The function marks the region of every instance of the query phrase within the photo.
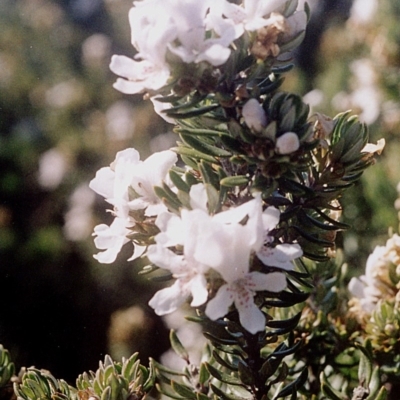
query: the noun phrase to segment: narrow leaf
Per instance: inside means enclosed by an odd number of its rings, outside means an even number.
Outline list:
[[[220,183],[222,186],[231,187],[246,185],[248,184],[249,180],[250,179],[246,176],[242,175],[239,175],[235,176],[231,176],[221,179]]]
[[[219,157],[228,157],[232,155],[232,153],[228,151],[213,145],[206,143],[205,141],[195,137],[196,136],[181,133],[180,136],[183,142],[190,147],[198,151],[212,156]]]
[[[188,363],[189,363],[189,354],[180,341],[174,329],[173,331],[173,328],[170,332],[170,337],[171,346],[178,356],[180,357]]]

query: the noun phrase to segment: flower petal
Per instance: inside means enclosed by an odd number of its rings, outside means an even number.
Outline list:
[[[230,306],[233,302],[233,298],[232,294],[228,290],[228,285],[226,284],[220,287],[215,297],[208,302],[206,308],[205,313],[210,320],[215,320],[224,316],[227,314]]]
[[[182,291],[182,287],[178,279],[172,286],[163,289],[157,292],[148,303],[155,311],[156,314],[161,316],[173,312],[179,308],[185,301],[188,295],[188,293]]]
[[[190,280],[189,285],[191,293],[193,297],[191,304],[192,307],[197,307],[203,304],[207,301],[208,293],[207,287],[207,283],[206,279],[203,274],[197,274]]]
[[[255,271],[247,274],[247,279],[250,285],[252,290],[259,291],[268,291],[277,293],[282,291],[287,287],[287,283],[286,278],[284,274],[279,272],[265,273]]]
[[[265,330],[265,325],[266,319],[264,315],[258,307],[253,303],[255,302],[251,302],[246,304],[246,306],[242,306],[238,304],[237,305],[238,310],[239,314],[239,319],[242,326],[248,331],[253,334]]]

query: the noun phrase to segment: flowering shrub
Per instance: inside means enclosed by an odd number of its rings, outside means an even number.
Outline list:
[[[242,4],[225,0],[144,0],[135,2],[129,14],[133,45],[137,52],[133,59],[125,56],[113,56],[110,69],[119,76],[114,87],[126,94],[144,93],[145,99],[152,99],[156,112],[173,125],[180,138],[175,148],[156,153],[143,161],[133,147],[119,152],[111,165],[98,171],[89,186],[110,204],[114,220],[110,225],[100,224],[94,229],[95,245],[101,251],[94,257],[101,263],[114,263],[123,245],[130,244],[135,248],[129,260],[140,258],[148,263],[142,272],[168,283],[154,294],[149,303],[158,315],[165,315],[177,310],[188,301],[196,311],[188,318],[201,325],[208,343],[199,366],[195,365],[173,330],[170,337],[172,347],[187,365],[183,371],[174,371],[151,359],[148,367],[141,365],[136,355],[117,363],[107,356],[96,373],[83,373],[74,388],[40,370],[29,369],[14,386],[18,398],[125,399],[159,398],[192,399],[238,399],[317,398],[346,399],[350,390],[355,398],[384,399],[387,389],[381,385],[379,366],[372,370],[374,342],[357,340],[358,327],[345,320],[344,301],[337,293],[345,287],[335,260],[335,233],[348,227],[340,221],[340,197],[361,175],[383,149],[384,143],[370,144],[366,127],[347,111],[333,118],[318,114],[310,116],[308,105],[297,95],[279,91],[283,74],[292,68],[291,53],[303,40],[308,18],[308,8],[299,9],[296,0],[244,0]],[[378,305],[375,294],[389,278],[391,272],[367,267],[366,277],[351,283],[352,290],[361,300],[352,302],[368,314]],[[393,253],[384,253],[392,262]],[[387,328],[397,332],[397,324]],[[366,319],[358,315],[359,325]],[[353,377],[358,366],[358,381]]]

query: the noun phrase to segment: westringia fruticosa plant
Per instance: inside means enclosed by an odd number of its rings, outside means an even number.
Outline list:
[[[153,102],[155,111],[173,125],[180,139],[175,148],[155,153],[143,162],[134,147],[118,152],[112,164],[98,171],[90,186],[110,204],[114,220],[109,227],[103,223],[95,228],[95,245],[100,251],[95,257],[100,263],[114,263],[123,245],[133,246],[132,260],[139,258],[149,260],[145,271],[168,283],[148,302],[158,315],[170,314],[188,301],[197,313],[189,319],[201,324],[208,343],[201,365],[193,365],[175,333],[171,331],[171,345],[188,365],[183,371],[172,371],[152,360],[149,368],[140,365],[136,357],[116,363],[107,357],[97,372],[79,376],[76,390],[40,370],[30,368],[14,388],[19,399],[137,399],[148,398],[201,399],[263,399],[320,397],[342,398],[326,379],[329,374],[321,356],[314,361],[311,346],[326,347],[310,336],[310,315],[318,316],[318,287],[333,277],[318,271],[317,262],[331,272],[329,260],[335,256],[335,233],[347,227],[339,221],[341,210],[339,199],[345,190],[353,185],[384,146],[368,144],[367,128],[347,112],[332,119],[321,114],[309,115],[309,108],[298,95],[278,91],[285,73],[291,69],[292,52],[304,39],[309,8],[299,9],[297,0],[250,0],[238,1],[216,0],[143,0],[135,2],[129,13],[133,45],[137,52],[133,59],[119,55],[112,58],[110,69],[120,77],[114,87],[126,94],[142,93]],[[351,389],[384,399],[384,389],[380,390],[379,371],[370,374],[372,356],[369,346],[356,348],[347,335],[343,341],[352,348],[360,362],[358,382]],[[339,338],[338,328],[332,328],[332,337]],[[336,357],[344,350],[339,348],[332,350]],[[306,317],[302,318],[302,309],[311,310]],[[318,330],[323,341],[325,325]],[[343,379],[352,380],[350,371]]]

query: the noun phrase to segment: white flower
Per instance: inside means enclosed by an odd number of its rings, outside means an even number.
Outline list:
[[[168,115],[162,111],[164,111],[169,109],[172,107],[171,103],[167,103],[156,100],[162,96],[158,95],[150,98],[153,104],[154,109],[157,114],[167,122],[175,125],[176,123],[175,119],[172,118],[167,116]]]
[[[363,153],[376,153],[379,155],[381,154],[385,146],[385,140],[386,139],[382,138],[378,140],[376,145],[372,143],[367,143],[361,151]]]
[[[260,103],[254,98],[247,101],[243,107],[242,111],[242,115],[247,126],[252,129],[256,132],[261,132],[263,128],[267,125],[267,117],[265,112]]]
[[[206,314],[212,321],[222,317],[227,314],[229,308],[233,302],[239,313],[240,322],[243,327],[251,333],[254,334],[265,329],[265,317],[261,310],[256,306],[253,299],[257,291],[263,291],[280,292],[286,288],[286,279],[284,274],[277,272],[266,274],[258,272],[253,272],[244,274],[236,279],[221,286],[214,298],[208,302],[206,309]]]
[[[226,314],[230,306],[234,303],[239,313],[241,325],[253,334],[265,328],[265,317],[255,304],[253,298],[257,291],[262,290],[278,292],[286,288],[286,277],[281,271],[267,274],[259,272],[250,272],[250,263],[252,255],[259,252],[268,261],[267,265],[288,269],[292,268],[290,261],[301,255],[301,249],[296,245],[278,245],[273,251],[273,255],[267,255],[264,246],[269,237],[267,235],[279,221],[279,210],[270,206],[263,213],[261,195],[257,194],[255,198],[237,207],[210,216],[206,209],[207,198],[204,184],[199,184],[192,187],[190,193],[192,210],[183,209],[180,216],[166,212],[159,214],[155,222],[161,231],[155,238],[157,244],[149,248],[148,257],[155,265],[170,270],[176,281],[171,287],[158,291],[149,304],[160,314],[169,313],[181,305],[191,295],[193,299],[192,306],[199,306],[207,301],[206,276],[210,269],[217,271],[225,282],[211,301],[207,304],[206,315],[212,319],[220,318]],[[176,254],[169,249],[177,246],[182,250],[182,255]]]
[[[357,318],[361,319],[366,315],[371,315],[380,300],[395,299],[398,295],[398,283],[400,279],[400,238],[396,233],[387,241],[386,246],[377,246],[367,259],[365,274],[357,278],[352,278],[349,284],[349,291],[354,296],[351,300],[351,311],[356,312]]]
[[[115,206],[121,206],[126,205],[129,199],[128,193],[128,189],[132,180],[132,176],[134,169],[140,162],[140,156],[136,149],[131,148],[118,152],[114,161],[110,167],[104,167],[97,171],[95,178],[90,182],[89,187],[97,193],[106,198],[106,201]],[[115,209],[114,213],[119,214]],[[123,215],[127,214],[123,211]]]
[[[68,161],[64,154],[56,148],[52,148],[42,154],[39,160],[38,182],[43,188],[51,190],[55,189],[59,186],[66,174],[69,168]]]
[[[169,65],[167,61],[167,50],[178,57],[185,63],[197,63],[205,61],[214,66],[219,66],[226,62],[231,52],[229,47],[235,38],[235,29],[232,21],[224,18],[220,15],[211,15],[209,11],[211,0],[145,0],[136,3],[129,13],[129,19],[131,28],[132,44],[139,51],[134,60],[125,56],[115,55],[111,59],[110,69],[116,74],[121,76],[114,85],[116,89],[127,94],[139,93],[148,90],[156,91],[166,85],[171,74]]]
[[[278,10],[285,4],[287,0],[245,0],[243,6],[239,6],[226,1],[221,2],[215,7],[218,7],[219,11],[229,19],[232,20],[235,25],[236,33],[236,38],[241,36],[245,30],[250,31],[255,31],[269,24],[269,17],[271,13]]]
[[[170,0],[171,16],[175,23],[178,38],[180,45],[170,43],[168,47],[170,51],[178,56],[186,63],[206,61],[215,66],[219,66],[226,62],[229,56],[231,51],[229,47],[235,38],[235,30],[232,22],[221,17],[213,14],[207,16],[208,11],[212,2],[209,0],[197,1],[199,0]],[[218,38],[213,35],[208,37],[207,32],[211,30],[218,34]]]
[[[207,284],[204,273],[207,268],[200,264],[191,262],[190,266],[187,259],[183,256],[179,256],[162,246],[152,245],[147,252],[147,256],[151,262],[160,267],[171,271],[172,275],[176,279],[173,285],[157,292],[148,303],[155,311],[159,315],[164,315],[173,312],[183,304],[191,294],[192,298],[191,306],[196,307],[202,305],[208,298]]]
[[[198,260],[196,248],[199,243],[208,240],[203,236],[207,234],[207,230],[211,217],[205,212],[201,210],[182,210],[181,217],[166,212],[159,215],[155,224],[162,230],[155,238],[157,244],[150,246],[147,252],[147,256],[151,262],[161,268],[171,271],[172,275],[176,280],[172,286],[161,290],[156,293],[150,301],[149,305],[154,308],[157,315],[163,315],[175,311],[191,295],[193,299],[191,305],[195,307],[199,306],[207,300],[208,294],[206,286],[208,286],[204,275],[211,267]],[[183,255],[177,255],[167,248],[178,245],[183,246]]]
[[[279,221],[279,210],[273,207],[269,207],[262,214],[261,200],[258,195],[256,198],[235,209],[216,215],[218,216],[235,212],[239,218],[244,210],[249,218],[245,225],[233,224],[227,234],[224,242],[221,234],[221,245],[227,249],[226,263],[213,267],[221,274],[226,283],[218,291],[216,296],[207,303],[206,314],[209,318],[214,320],[226,315],[230,306],[234,303],[239,313],[239,318],[243,327],[253,334],[265,328],[265,317],[255,304],[253,299],[257,291],[279,292],[286,288],[286,279],[283,273],[277,272],[266,274],[259,272],[249,272],[249,258],[251,249],[256,251],[257,256],[264,264],[287,270],[293,269],[292,261],[302,255],[301,247],[296,244],[282,244],[272,248],[267,247],[272,240],[268,235],[269,231],[274,228]]]
[[[176,38],[175,28],[164,7],[165,1],[161,0],[146,0],[148,1],[135,2],[135,6],[129,11],[129,20],[131,28],[132,44],[138,50],[138,54],[134,58],[140,61],[133,60],[125,56],[114,55],[111,60],[110,69],[116,74],[122,76],[123,79],[119,78],[114,85],[116,89],[124,93],[129,94],[139,93],[148,90],[158,90],[166,84],[170,75],[169,67],[165,59],[168,44]]]
[[[173,152],[169,150],[155,153],[149,157],[144,161],[138,162],[132,170],[130,185],[140,197],[132,200],[128,203],[130,209],[134,210],[145,209],[145,215],[150,216],[158,215],[161,211],[165,210],[165,206],[157,196],[154,191],[154,186],[159,186],[167,177],[168,172],[173,165],[177,162],[177,155]]]
[[[300,146],[300,143],[297,134],[293,132],[287,132],[277,138],[276,142],[275,149],[278,154],[284,154],[282,155],[290,154],[298,150]]]
[[[126,220],[119,218],[115,218],[113,222],[110,226],[103,224],[96,226],[94,230],[93,236],[97,236],[95,237],[94,242],[97,248],[104,251],[100,252],[93,257],[99,261],[99,262],[108,264],[114,262],[123,245],[129,241],[126,236],[129,232],[126,226]]]
[[[119,55],[112,56],[110,67],[111,71],[118,75],[122,76],[122,78],[118,78],[114,84],[114,88],[125,94],[133,94],[140,93],[147,90],[158,90],[166,84],[171,74],[167,65],[158,65],[146,60],[140,61],[135,61],[125,56]]]
[[[120,217],[126,216],[130,210],[146,209],[145,215],[157,215],[159,211],[166,209],[155,194],[153,187],[161,184],[166,177],[169,170],[177,161],[177,157],[175,153],[169,150],[155,153],[142,162],[139,154],[135,149],[131,148],[117,153],[115,161],[108,167],[101,168],[96,174],[96,176],[90,183],[90,188],[107,199],[105,200],[115,206],[114,213]],[[130,188],[134,189],[138,197],[132,200],[129,194]]]
[[[116,218],[109,228],[105,223],[97,226],[94,233],[96,237],[95,244],[97,248],[105,251],[94,257],[104,264],[113,262],[124,244],[130,240],[126,237],[136,222],[129,213],[132,210],[139,210],[144,209],[145,216],[153,216],[167,209],[154,193],[154,186],[161,184],[166,177],[169,170],[175,163],[177,159],[176,154],[171,151],[166,151],[155,153],[144,161],[140,160],[139,154],[135,149],[131,148],[117,153],[115,161],[108,167],[101,168],[89,185],[92,190],[105,197],[106,201],[114,206],[112,212]],[[143,247],[135,245],[135,251],[130,260],[139,257],[143,252]],[[133,192],[137,198],[132,199]]]
[[[302,256],[302,251],[301,247],[297,244],[287,244],[279,244],[274,247],[269,247],[268,245],[264,245],[261,250],[257,252],[257,256],[265,265],[273,267],[277,267],[286,270],[292,270],[294,266],[292,261]]]

